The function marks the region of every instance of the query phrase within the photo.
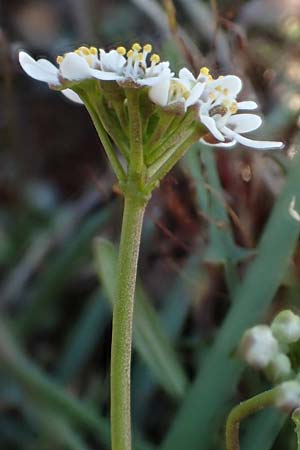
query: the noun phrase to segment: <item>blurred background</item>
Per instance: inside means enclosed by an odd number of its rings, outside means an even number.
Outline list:
[[[70,102],[45,84],[29,79],[20,67],[16,56],[21,48],[35,57],[45,57],[54,62],[57,56],[85,44],[109,49],[119,45],[130,46],[133,42],[152,43],[154,49],[176,69],[185,65],[196,73],[201,66],[209,66],[214,75],[233,73],[242,78],[245,87],[239,98],[258,101],[265,123],[257,138],[285,141],[285,151],[262,153],[236,147],[230,151],[194,147],[154,193],[146,214],[140,263],[133,362],[133,423],[137,449],[190,450],[224,449],[224,417],[232,405],[268,387],[264,377],[248,369],[241,374],[242,369],[233,354],[241,332],[253,323],[269,320],[281,307],[299,308],[300,262],[297,225],[288,218],[288,203],[300,193],[300,166],[296,154],[299,143],[300,79],[300,0],[225,1],[178,0],[173,2],[154,0],[2,0],[0,4],[0,343],[0,448],[4,450],[109,449],[109,376],[111,321],[110,293],[115,279],[115,248],[103,241],[102,283],[98,279],[93,260],[93,238],[99,236],[117,244],[120,230],[122,202],[95,131],[84,108]],[[272,412],[255,418],[242,431],[245,449],[295,450],[296,446],[291,426],[282,415]],[[228,312],[233,311],[237,296],[244,306],[229,322]],[[297,160],[299,177],[294,169]]]

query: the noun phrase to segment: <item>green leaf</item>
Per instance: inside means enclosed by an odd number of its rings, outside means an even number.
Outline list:
[[[134,315],[133,338],[133,345],[151,370],[153,374],[161,385],[171,396],[180,398],[184,395],[187,384],[187,378],[176,354],[172,347],[171,343],[164,330],[160,320],[138,281],[136,292],[136,298]],[[107,292],[110,302],[113,303],[116,278],[117,264],[117,252],[113,244],[104,239],[96,239],[95,246],[96,267],[100,278]]]

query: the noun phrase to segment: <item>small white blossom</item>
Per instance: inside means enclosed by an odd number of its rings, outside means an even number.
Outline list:
[[[273,335],[275,336],[280,343],[286,344],[290,344],[296,342],[300,339],[300,317],[289,310],[284,310],[279,313],[275,318],[272,323],[271,327]]]
[[[152,86],[157,83],[171,78],[172,74],[169,67],[169,62],[160,62],[160,57],[156,54],[152,54],[148,60],[148,55],[153,50],[149,43],[142,48],[137,42],[127,53],[125,47],[119,47],[106,53],[102,48],[99,52],[95,47],[81,47],[73,52],[69,52],[62,56],[57,57],[58,68],[46,59],[41,59],[35,60],[25,52],[21,51],[19,54],[19,61],[21,66],[26,73],[34,79],[48,83],[50,87],[61,90],[70,99],[81,104],[82,102],[77,94],[68,88],[68,82],[77,83],[90,79],[98,79],[104,81],[115,81],[121,84],[131,83],[137,86]]]
[[[300,383],[297,381],[287,381],[278,386],[276,402],[277,407],[287,412],[289,412],[299,407],[300,407]]]
[[[267,374],[270,379],[275,383],[286,380],[292,375],[292,371],[291,362],[287,355],[283,353],[277,353],[269,364],[267,368]]]
[[[242,87],[242,81],[236,76],[228,75],[209,82],[207,84],[200,99],[200,107],[199,114],[200,120],[208,129],[213,138],[205,137],[201,140],[206,144],[221,147],[231,147],[238,143],[250,147],[263,149],[278,148],[282,147],[282,143],[274,141],[259,141],[250,139],[241,135],[257,129],[262,123],[261,118],[254,114],[235,114],[240,110],[251,110],[257,107],[256,103],[252,101],[237,102],[236,98]]]
[[[278,344],[272,333],[270,328],[265,325],[258,325],[250,329],[245,332],[240,343],[239,352],[242,357],[249,365],[258,369],[265,369],[275,356],[278,351]]]

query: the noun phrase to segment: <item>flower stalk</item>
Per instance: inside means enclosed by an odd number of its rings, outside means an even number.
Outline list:
[[[226,450],[240,450],[239,434],[239,430],[241,421],[256,412],[268,407],[275,405],[277,401],[278,392],[278,388],[273,388],[272,390],[266,391],[255,396],[241,403],[234,408],[233,408],[228,417],[226,425]]]
[[[130,376],[133,316],[135,290],[137,267],[142,227],[144,213],[147,201],[143,199],[140,195],[131,193],[125,194],[125,199],[120,246],[119,249],[117,283],[115,298],[115,304],[113,314],[113,327],[111,353],[111,406],[112,450],[131,450],[131,445]]]

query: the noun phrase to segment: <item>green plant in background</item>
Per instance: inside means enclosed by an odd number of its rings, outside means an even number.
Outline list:
[[[193,144],[199,141],[212,146],[232,147],[238,142],[249,147],[266,149],[282,147],[282,142],[254,141],[242,135],[258,128],[262,122],[260,117],[251,113],[239,113],[239,111],[256,109],[257,105],[252,101],[236,101],[243,84],[237,76],[229,75],[213,79],[206,67],[202,68],[196,78],[186,67],[180,70],[178,77],[174,76],[167,62],[160,62],[160,56],[152,53],[152,45],[135,43],[128,52],[123,46],[108,52],[91,47],[82,47],[57,58],[58,68],[45,59],[34,60],[26,52],[20,52],[20,63],[27,74],[36,79],[48,83],[51,88],[58,90],[75,102],[84,104],[90,115],[117,179],[119,188],[124,198],[124,208],[114,299],[111,363],[111,430],[113,450],[131,450],[130,374],[134,300],[138,259],[144,213],[153,190]]]

